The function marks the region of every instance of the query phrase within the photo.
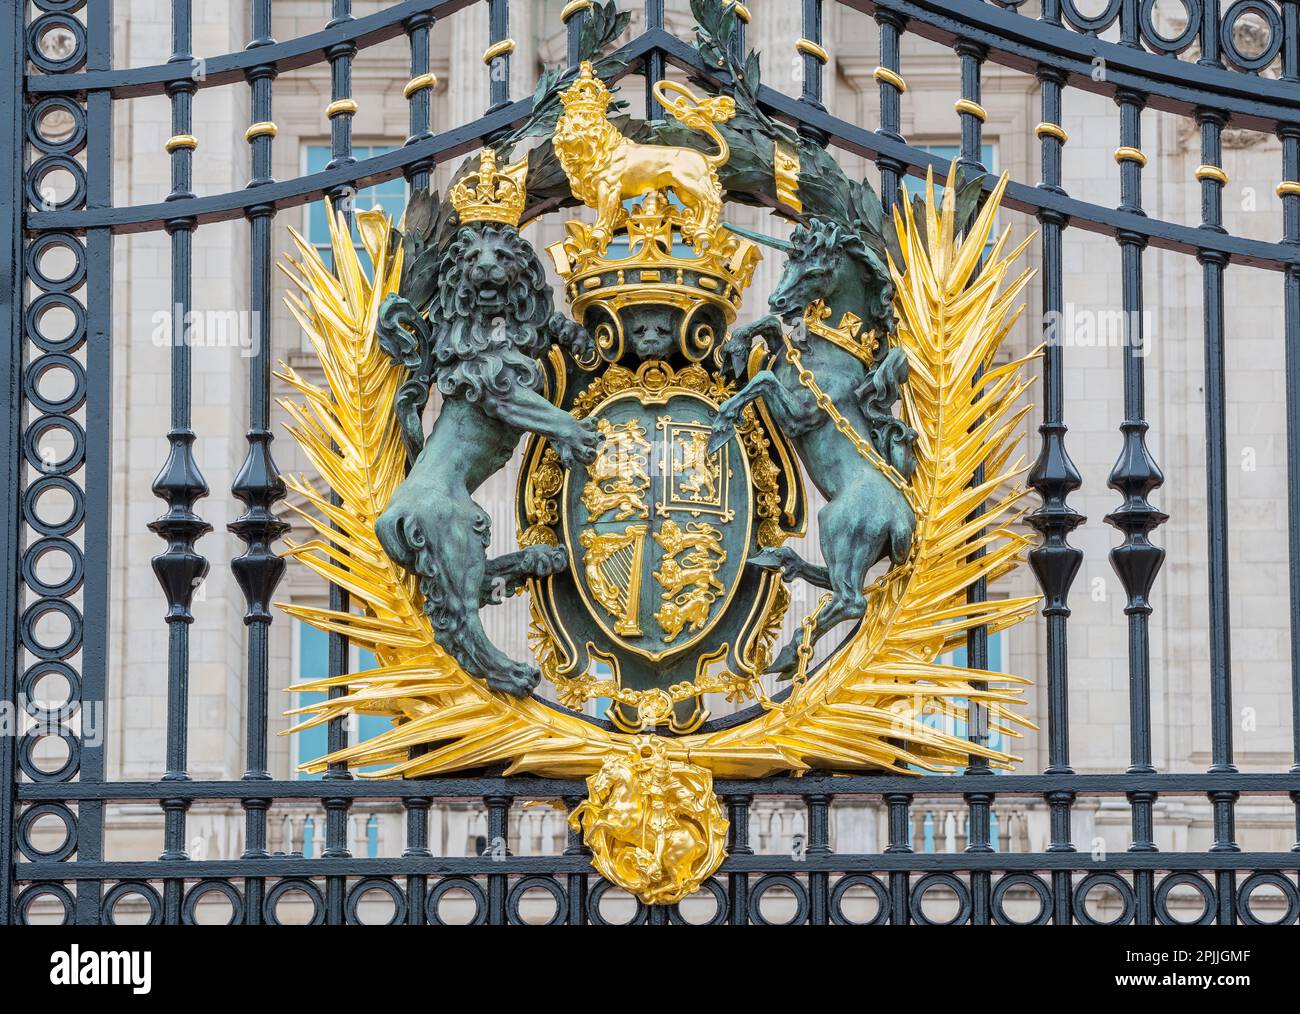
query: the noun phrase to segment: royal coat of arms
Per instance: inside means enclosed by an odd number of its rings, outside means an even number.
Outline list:
[[[353,612],[286,606],[290,612],[374,650],[379,668],[296,689],[349,688],[303,710],[302,728],[353,712],[388,716],[393,729],[314,762],[385,766],[383,777],[415,777],[505,765],[506,772],[587,777],[590,797],[572,814],[600,872],[650,903],[673,903],[694,890],[724,861],[726,825],[711,780],[809,770],[943,770],[979,755],[1004,765],[1013,759],[930,721],[981,701],[995,726],[1015,733],[1016,679],[940,662],[973,626],[1006,627],[1033,611],[1032,597],[967,602],[966,588],[1017,567],[1026,541],[1010,527],[1020,495],[1015,449],[1026,361],[994,362],[1027,276],[1012,277],[1005,235],[985,252],[1004,179],[978,207],[978,182],[898,201],[888,216],[869,184],[849,179],[824,148],[771,118],[759,102],[759,60],[733,49],[735,7],[695,0],[701,63],[722,72],[653,85],[664,119],[632,120],[616,97],[623,64],[609,48],[627,25],[612,3],[593,7],[579,67],[543,76],[528,120],[465,162],[446,195],[415,192],[398,228],[378,213],[358,214],[370,270],[363,269],[339,217],[332,271],[306,242],[290,270],[301,293],[290,302],[323,364],[327,387],[284,373],[306,400],[288,405],[298,439],[338,500],[291,476],[322,536],[288,553],[353,594]],[[515,552],[489,558],[490,519],[473,495],[522,446]],[[479,613],[512,594],[528,595],[534,659],[511,658],[487,638]],[[563,283],[563,313],[520,223],[548,209],[586,207],[545,252]],[[765,316],[736,325],[764,245],[786,256]],[[727,225],[727,202],[766,206],[798,224],[788,241]],[[819,491],[820,560],[805,559],[785,543],[807,526],[805,480]],[[793,580],[818,588],[819,604],[782,639]],[[725,723],[709,723],[710,694],[748,705]],[[816,643],[832,629],[848,633],[824,663],[811,665]],[[596,698],[610,703],[595,722],[581,712]],[[442,396],[435,419],[425,418],[433,389]]]

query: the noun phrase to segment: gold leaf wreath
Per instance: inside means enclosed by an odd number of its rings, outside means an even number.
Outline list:
[[[750,777],[815,768],[837,770],[948,771],[978,755],[1001,767],[1018,758],[960,737],[945,719],[965,718],[970,701],[987,707],[991,730],[1015,737],[1028,722],[1013,710],[1025,680],[1005,674],[942,664],[936,658],[963,645],[972,627],[1001,630],[1033,614],[1038,596],[967,603],[966,590],[981,578],[992,582],[1020,565],[1028,539],[1012,529],[1021,513],[1023,460],[1012,461],[1024,413],[1025,367],[1039,352],[999,365],[993,357],[1024,308],[1012,306],[1033,273],[1007,278],[1029,240],[1009,252],[1006,231],[981,258],[1007,181],[1004,175],[964,238],[956,234],[953,191],[946,190],[937,209],[930,178],[921,222],[905,201],[893,211],[906,267],[892,264],[899,340],[912,366],[903,399],[903,418],[918,431],[913,488],[920,506],[911,557],[870,588],[868,612],[853,638],[782,702],[767,701],[761,715],[734,728],[667,740],[673,756],[707,767],[718,777]],[[404,474],[402,445],[391,397],[405,375],[380,350],[373,332],[379,303],[398,286],[402,258],[386,218],[376,211],[357,215],[372,273],[367,278],[341,216],[330,215],[334,271],[300,235],[293,235],[302,257],[285,268],[300,292],[287,300],[319,356],[326,386],[315,386],[287,367],[280,374],[305,400],[286,403],[292,433],[340,504],[301,478],[287,481],[315,512],[302,512],[319,536],[286,553],[351,593],[355,612],[288,604],[285,612],[373,651],[380,665],[368,671],[299,683],[292,692],[347,691],[290,713],[306,716],[290,734],[351,714],[388,716],[392,729],[301,766],[310,773],[332,764],[389,765],[373,777],[418,777],[501,764],[508,773],[585,778],[615,751],[631,752],[635,736],[606,730],[534,697],[522,700],[486,689],[437,646],[413,579],[387,560],[373,525]]]

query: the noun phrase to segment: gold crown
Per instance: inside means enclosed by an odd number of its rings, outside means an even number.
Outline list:
[[[479,221],[492,221],[517,226],[525,207],[528,160],[527,156],[498,170],[496,153],[492,148],[484,146],[481,150],[478,170],[467,174],[450,188],[449,199],[458,213],[462,224]]]
[[[566,112],[571,110],[580,113],[588,113],[603,117],[612,98],[612,93],[595,73],[589,59],[581,62],[579,77],[560,96]]]

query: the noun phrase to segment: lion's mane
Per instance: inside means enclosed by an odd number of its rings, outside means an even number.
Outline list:
[[[585,202],[595,197],[589,181],[598,177],[625,138],[604,116],[582,116],[572,113],[565,113],[558,123],[552,142],[562,166],[570,180],[574,196]]]
[[[549,341],[545,326],[553,310],[552,294],[541,263],[530,245],[509,225],[486,222],[462,226],[447,248],[439,278],[438,298],[428,318],[432,327],[433,371],[437,386],[443,397],[461,396],[471,401],[508,394],[517,384],[537,391],[543,378],[537,360],[546,350]],[[510,267],[506,307],[488,312],[478,306],[475,288],[465,275],[465,256],[472,244],[486,241],[500,245],[502,261]]]

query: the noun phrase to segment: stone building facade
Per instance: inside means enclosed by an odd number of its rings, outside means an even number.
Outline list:
[[[1238,765],[1244,770],[1279,770],[1291,766],[1281,277],[1236,265],[1227,274],[1229,478],[1233,682]],[[115,290],[112,618],[108,778],[152,781],[164,770],[167,651],[163,596],[148,562],[161,546],[145,525],[163,511],[149,487],[166,455],[169,354],[158,328],[166,325],[169,257],[165,234],[120,236]],[[1210,766],[1200,268],[1192,257],[1149,249],[1145,256],[1145,334],[1149,445],[1167,480],[1152,498],[1170,517],[1154,537],[1169,553],[1155,589],[1151,623],[1155,766],[1162,771],[1200,771]],[[1089,519],[1071,538],[1086,553],[1070,604],[1071,759],[1076,771],[1121,771],[1129,765],[1127,632],[1123,593],[1106,557],[1120,536],[1102,520],[1121,500],[1106,482],[1119,450],[1122,411],[1121,286],[1117,246],[1110,238],[1072,229],[1066,236],[1065,316],[1057,336],[1065,346],[1068,446],[1085,482],[1070,502]],[[213,565],[197,599],[191,637],[190,774],[199,779],[238,778],[244,770],[244,601],[227,565],[242,545],[224,526],[242,511],[229,489],[245,453],[248,370],[240,323],[247,305],[247,223],[205,225],[195,234],[195,304],[208,336],[194,348],[195,453],[212,492],[197,508],[215,529],[198,543]],[[1108,207],[1119,203],[1118,118],[1110,99],[1070,89],[1066,94],[1064,187],[1073,197]],[[1149,110],[1142,114],[1145,204],[1151,215],[1190,225],[1199,223],[1198,140],[1188,119]],[[434,132],[474,118],[487,106],[486,17],[472,8],[433,28]],[[950,151],[958,142],[958,64],[952,52],[910,35],[903,42],[903,133],[911,143]],[[1039,87],[1031,75],[987,64],[984,75],[985,143],[992,167],[1030,185],[1038,180]],[[1230,131],[1225,150],[1225,226],[1234,234],[1272,240],[1280,234],[1280,146],[1272,136]],[[870,128],[878,126],[877,26],[865,16],[828,2],[826,104],[835,114]],[[196,193],[235,191],[248,183],[249,90],[243,84],[198,91]],[[352,71],[357,149],[402,145],[408,127],[406,41],[400,38],[359,52]],[[162,201],[170,186],[163,144],[171,131],[165,97],[120,102],[114,126],[116,204]],[[297,177],[329,142],[327,64],[281,74],[274,87],[274,173],[280,179]],[[564,61],[563,0],[511,3],[513,96],[529,94],[542,65]],[[750,44],[763,52],[766,84],[797,94],[798,4],[751,0]],[[167,7],[150,0],[118,0],[114,60],[121,67],[159,63],[171,48]],[[1027,693],[1027,715],[1046,726],[1042,624],[1030,621],[1000,637],[994,656],[1003,669],[1036,679]],[[288,617],[278,617],[272,634],[272,730],[286,729],[284,686],[306,675],[314,648]],[[162,820],[156,806],[120,806],[109,812],[107,854],[114,858],[154,857],[161,850]],[[245,3],[195,5],[194,52],[200,56],[238,50],[247,43],[249,12]],[[1157,803],[1157,842],[1161,849],[1204,849],[1212,839],[1208,804],[1178,798]],[[192,853],[210,858],[239,855],[243,811],[195,805],[188,815]],[[1121,798],[1075,808],[1075,844],[1121,851],[1129,842],[1128,804]],[[1238,839],[1245,849],[1284,850],[1295,837],[1290,807],[1251,802],[1238,808]],[[401,848],[404,816],[395,809],[358,805],[351,816],[354,853],[396,854]],[[1040,851],[1047,843],[1047,813],[1036,801],[998,803],[999,849]],[[884,844],[883,813],[869,804],[841,801],[833,809],[837,849],[872,851]],[[272,848],[320,854],[321,815],[278,805],[272,815]],[[446,854],[465,854],[486,829],[481,812],[452,808],[435,812],[432,842]],[[961,849],[964,816],[917,803],[913,842],[917,848]],[[273,35],[281,40],[320,30],[329,6],[309,0],[277,0]],[[564,831],[560,814],[529,809],[517,819],[517,852],[549,851]],[[493,518],[494,551],[513,549],[512,475],[492,481],[480,500]],[[760,850],[785,850],[802,829],[802,815],[776,810],[755,815]],[[314,369],[294,320],[280,308],[272,326],[276,357],[309,374]],[[524,655],[522,603],[512,601],[491,616],[489,634],[517,657]],[[1008,345],[1008,355],[1022,355],[1041,339],[1040,302],[1031,284],[1028,312]],[[290,252],[290,226],[314,240],[311,209],[282,211],[273,227],[278,256]],[[325,591],[309,573],[291,566],[278,596],[291,602],[320,601]],[[275,737],[270,759],[273,777],[290,778],[306,747],[295,737]],[[1047,766],[1045,734],[1031,732],[1014,747],[1028,773]],[[780,267],[770,259],[761,266],[743,312],[759,314]],[[274,456],[284,472],[307,468],[279,427]],[[685,0],[669,0],[668,29],[689,39],[692,24]],[[764,213],[731,209],[732,221],[779,233],[785,227]],[[1037,225],[1029,216],[1006,209],[999,216],[1018,240]],[[1025,595],[1036,590],[1027,568],[992,594]],[[559,215],[528,235],[538,248],[559,236]],[[1027,460],[1037,454],[1036,411],[1025,422]],[[845,169],[878,178],[865,159],[843,152]],[[805,590],[796,587],[793,617],[812,607]],[[642,83],[629,80],[626,95],[639,104]],[[357,17],[382,6],[357,0]]]

